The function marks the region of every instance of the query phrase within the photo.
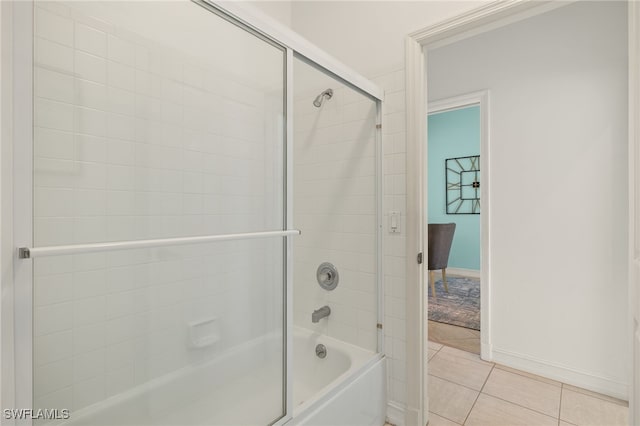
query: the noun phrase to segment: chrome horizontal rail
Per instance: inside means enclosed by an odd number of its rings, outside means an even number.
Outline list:
[[[294,236],[302,233],[298,230],[283,230],[281,231],[272,231],[216,235],[189,237],[182,237],[161,239],[141,240],[98,243],[57,246],[39,247],[30,248],[26,247],[18,248],[18,258],[25,259],[40,257],[92,253],[97,252],[147,248],[208,243],[214,242],[277,237]]]

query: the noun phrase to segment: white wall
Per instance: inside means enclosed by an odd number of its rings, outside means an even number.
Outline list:
[[[404,37],[412,32],[482,5],[485,1],[437,1],[294,1],[292,18],[293,29],[338,59],[369,78],[376,77],[404,67]]]
[[[627,208],[627,119],[626,4],[622,2],[580,2],[428,53],[428,85],[430,101],[485,89],[490,90],[491,264],[491,332],[494,359],[619,397],[626,397],[628,351],[625,343],[627,314],[626,222]]]

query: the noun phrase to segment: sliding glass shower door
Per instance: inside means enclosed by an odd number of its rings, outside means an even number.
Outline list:
[[[32,390],[34,408],[67,410],[70,417],[53,423],[96,425],[271,424],[286,415],[285,297],[286,293],[285,92],[285,49],[237,23],[224,18],[203,4],[192,2],[36,2],[34,6],[33,125],[33,242],[24,262],[32,262],[33,289]]]

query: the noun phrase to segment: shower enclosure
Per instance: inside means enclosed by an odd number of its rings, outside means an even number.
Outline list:
[[[38,415],[22,420],[26,424],[113,425],[266,424],[333,422],[378,424],[384,420],[384,367],[382,356],[381,185],[380,90],[286,29],[268,23],[244,9],[197,0],[162,2],[37,1],[13,3],[14,72],[14,171],[13,176],[15,329],[10,340],[3,334],[3,351],[9,346],[16,355],[11,389],[4,378],[2,390],[15,396],[15,408],[33,408]],[[334,420],[320,409],[339,393],[343,399],[331,408],[342,420]],[[349,414],[340,405],[374,407]],[[333,289],[318,284],[332,278]]]

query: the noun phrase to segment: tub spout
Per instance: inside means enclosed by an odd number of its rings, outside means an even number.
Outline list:
[[[320,319],[330,316],[331,310],[328,306],[324,306],[312,312],[312,322],[314,323],[318,323]]]

